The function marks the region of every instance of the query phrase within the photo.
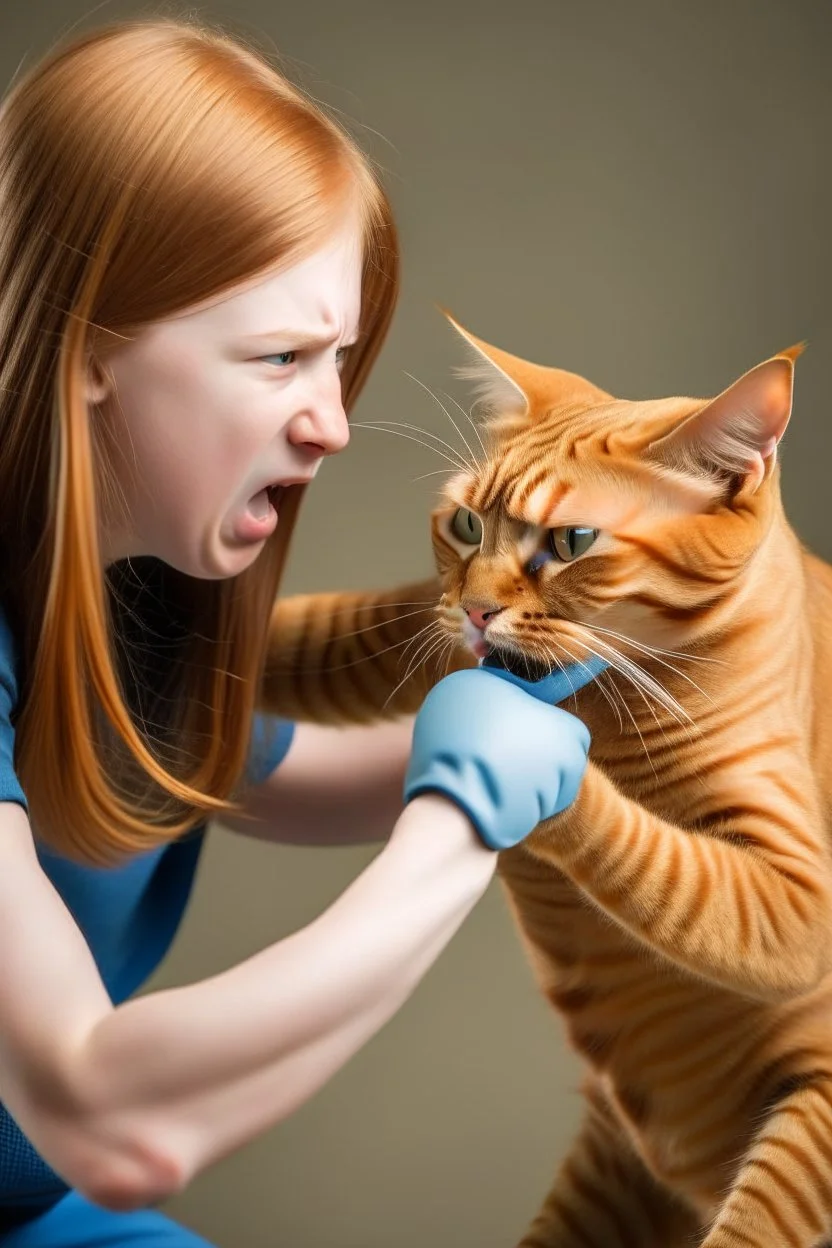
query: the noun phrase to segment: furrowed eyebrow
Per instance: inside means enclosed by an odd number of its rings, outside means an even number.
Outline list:
[[[507,510],[511,517],[530,526],[549,529],[574,526],[578,527],[590,524],[600,529],[615,530],[626,528],[634,519],[643,513],[643,509],[636,500],[612,499],[596,499],[587,499],[585,506],[574,502],[559,505],[546,515],[536,515],[523,508]]]
[[[277,329],[248,337],[243,341],[255,349],[261,346],[277,343],[281,345],[286,344],[286,349],[294,349],[304,350],[325,348],[338,340],[338,334],[326,334],[320,335],[290,328]],[[345,347],[354,345],[358,337],[357,332],[341,345]]]

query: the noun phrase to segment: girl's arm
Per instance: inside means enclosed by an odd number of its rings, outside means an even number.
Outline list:
[[[497,862],[460,809],[437,795],[415,798],[401,814],[385,847],[339,899],[312,924],[210,980],[144,996],[113,1009],[83,937],[37,861],[27,817],[19,805],[0,805],[0,1097],[46,1160],[71,1184],[99,1203],[119,1210],[154,1203],[182,1188],[196,1173],[281,1120],[312,1096],[402,1005],[486,888]]]
[[[297,724],[288,753],[266,782],[250,790],[243,799],[244,815],[224,816],[221,823],[232,830],[257,839],[296,844],[335,845],[375,842],[386,839],[402,810],[404,778],[412,744],[413,722],[411,717],[393,723],[339,728],[305,723]]]

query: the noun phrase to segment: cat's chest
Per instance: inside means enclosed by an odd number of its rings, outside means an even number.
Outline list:
[[[589,728],[591,735],[590,761],[611,780],[622,795],[660,817],[675,820],[683,817],[691,802],[699,799],[706,785],[700,758],[701,743],[689,723],[669,722],[646,707],[631,706],[629,715],[614,716],[608,704],[596,694],[584,702],[576,712]]]

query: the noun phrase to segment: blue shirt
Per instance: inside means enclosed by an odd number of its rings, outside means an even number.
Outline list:
[[[144,982],[166,953],[180,922],[191,889],[204,838],[204,826],[181,838],[139,855],[116,867],[83,866],[36,842],[39,860],[85,937],[114,1005],[124,1001]],[[0,1208],[30,1209],[39,1213],[66,1192],[67,1185],[39,1156],[4,1107],[0,1104]],[[15,644],[5,616],[0,608],[0,801],[14,801],[29,810],[14,768],[14,718],[18,688]],[[258,715],[253,723],[252,744],[246,775],[248,784],[262,783],[283,759],[292,740],[293,724]]]

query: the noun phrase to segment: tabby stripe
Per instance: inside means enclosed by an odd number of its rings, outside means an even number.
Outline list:
[[[533,473],[525,479],[521,478],[510,492],[509,497],[510,504],[515,507],[521,507],[533,492],[552,477],[552,469],[547,467]],[[569,490],[569,486],[564,483],[556,482],[553,486],[553,491],[559,492],[560,496]]]
[[[755,890],[755,899],[758,910],[758,928],[761,940],[774,955],[778,952],[780,941],[780,930],[781,916],[778,905],[778,899],[770,895],[769,890],[764,887]],[[760,922],[760,911],[764,915],[768,929],[768,940]]]
[[[372,633],[361,633],[354,638],[354,646],[359,655],[346,670],[347,680],[352,688],[344,690],[346,696],[346,710],[352,697],[358,696],[364,706],[375,706],[378,699],[374,696],[380,685],[380,673],[369,664],[373,658],[387,658],[387,655],[379,656],[379,647],[374,643]],[[391,633],[383,624],[376,632],[380,632],[384,648],[392,643]],[[330,676],[330,684],[348,683],[339,681],[342,672],[332,672]],[[394,651],[395,657],[395,665],[398,669],[400,656]]]
[[[584,1245],[588,1248],[599,1248],[598,1243],[586,1233],[575,1215],[565,1206],[558,1204],[557,1210],[560,1217],[574,1239],[577,1245]],[[523,1243],[531,1248],[551,1248],[551,1240],[547,1235],[546,1239],[527,1240]]]
[[[680,837],[675,844],[681,860],[678,873],[681,882],[685,880],[685,866],[691,873],[687,891],[679,894],[679,907],[668,915],[672,925],[667,937],[671,939],[684,928],[692,929],[698,924],[713,894],[718,874],[709,863],[702,861],[702,847],[689,837],[689,853],[685,855],[686,844]]]
[[[799,746],[799,737],[795,734],[763,738],[756,742],[748,744],[733,752],[718,755],[720,768],[727,770],[737,765],[746,765],[750,760],[769,754],[775,755],[780,750],[790,752]],[[789,785],[788,795],[802,800],[803,795],[796,787]],[[745,704],[743,710],[743,720],[747,718],[748,708]],[[782,780],[778,773],[773,773],[771,779]],[[718,713],[721,708],[716,708]]]
[[[643,554],[661,566],[673,575],[698,583],[711,585],[724,584],[726,580],[735,575],[735,567],[729,568],[727,575],[716,576],[707,571],[701,563],[683,562],[674,558],[646,539],[630,534],[618,534],[619,540],[624,544],[633,546]],[[689,549],[682,558],[691,558]]]
[[[814,1148],[826,1164],[828,1169],[832,1171],[832,1143],[821,1131],[819,1126],[811,1117],[801,1115],[803,1128],[809,1137]],[[792,1116],[798,1114],[798,1106],[786,1106],[780,1111],[785,1116]],[[827,1123],[827,1131],[829,1128],[829,1123]]]
[[[779,1150],[786,1154],[794,1162],[795,1166],[809,1172],[812,1185],[811,1189],[821,1200],[828,1192],[828,1176],[815,1162],[808,1150],[793,1141],[780,1137],[770,1136],[765,1143],[767,1149]],[[804,1114],[802,1124],[805,1128],[811,1115]]]
[[[743,1198],[753,1200],[763,1208],[771,1222],[780,1232],[784,1239],[784,1243],[791,1243],[797,1248],[805,1248],[800,1239],[794,1238],[790,1225],[784,1219],[771,1197],[763,1190],[756,1185],[747,1180],[738,1184],[732,1193],[727,1211],[730,1216],[732,1206]],[[726,1225],[719,1225],[719,1234],[733,1234],[738,1236],[741,1232],[726,1222]],[[755,1244],[755,1248],[763,1248],[757,1239],[749,1241]]]
[[[665,600],[644,592],[634,593],[629,596],[631,602],[647,607],[669,620],[683,623],[690,621],[700,622],[702,617],[722,604],[726,598],[725,591],[721,591],[708,600],[701,600],[689,605],[673,605]]]
[[[587,1134],[581,1141],[582,1151],[593,1165],[601,1178],[609,1177],[610,1171],[610,1162],[614,1154],[611,1154],[609,1147],[603,1149],[599,1142],[593,1135]]]
[[[510,438],[503,447],[504,458],[511,464],[513,471],[517,471],[517,459],[524,463],[535,463],[539,461],[541,452],[550,452],[552,448],[552,431],[545,423],[533,428],[522,430]]]
[[[719,1227],[719,1234],[724,1237],[726,1236],[734,1241],[738,1245],[750,1246],[750,1248],[760,1248],[759,1242],[756,1238],[752,1238],[744,1232],[736,1228],[729,1226]]]
[[[583,433],[574,434],[566,447],[567,459],[578,460],[588,445],[589,453],[588,458],[592,456],[593,449],[597,451],[598,447],[604,448],[607,439],[594,429],[590,429]]]
[[[726,1034],[718,1030],[712,1044],[706,1047],[694,1034],[684,1049],[676,1049],[666,1054],[666,1064],[670,1069],[661,1075],[661,1086],[667,1093],[676,1093],[680,1091],[689,1091],[691,1083],[697,1083],[702,1076],[709,1076],[718,1062],[724,1059],[725,1050],[730,1047]],[[755,1055],[753,1045],[742,1052],[742,1059],[732,1063],[726,1072],[726,1080],[730,1077],[735,1081],[746,1073],[749,1061]],[[654,1058],[657,1070],[662,1069],[662,1062]],[[694,1057],[693,1061],[684,1061],[689,1057]]]
[[[604,1188],[593,1182],[589,1176],[584,1176],[575,1170],[574,1166],[567,1164],[566,1176],[576,1194],[595,1212],[600,1210],[603,1215],[607,1217],[614,1226],[618,1227],[618,1208],[610,1201]]]
[[[551,489],[550,493],[544,505],[535,508],[535,514],[529,517],[533,522],[542,526],[550,526],[552,514],[557,506],[570,494],[572,487],[565,483],[556,483]],[[530,497],[533,491],[529,490],[525,497]],[[516,504],[516,510],[520,509],[523,504]]]
[[[792,1096],[806,1086],[813,1086],[817,1075],[813,1074],[821,1057],[817,1049],[804,1046],[790,1048],[767,1063],[757,1072],[749,1090],[749,1101],[753,1104],[763,1100],[761,1113],[767,1117],[775,1108],[778,1114],[802,1118],[802,1111],[793,1104],[780,1104],[781,1100]],[[766,1048],[770,1045],[776,1032],[766,1038]],[[829,1072],[822,1070],[820,1078],[829,1078]]]
[[[511,477],[513,471],[509,458],[504,458],[495,465],[491,478],[488,482],[482,482],[477,493],[478,499],[478,510],[484,512],[490,510],[495,504],[503,489],[505,479]]]
[[[798,1186],[790,1179],[776,1166],[765,1158],[751,1156],[744,1164],[744,1168],[761,1171],[768,1176],[772,1184],[781,1188],[799,1211],[807,1225],[813,1229],[817,1226],[817,1234],[821,1233],[824,1228],[822,1221],[818,1222],[816,1211],[812,1207]],[[772,1141],[765,1140],[763,1147],[767,1147]]]

